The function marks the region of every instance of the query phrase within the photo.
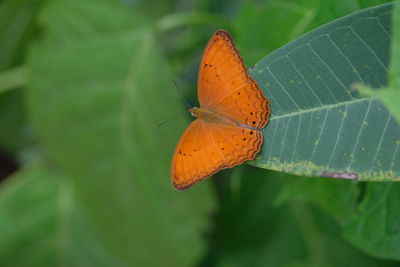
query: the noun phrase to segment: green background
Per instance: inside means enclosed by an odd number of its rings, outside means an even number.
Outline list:
[[[368,266],[398,266],[400,259],[400,186],[393,181],[398,173],[383,168],[363,180],[386,180],[386,182],[366,182],[293,176],[289,174],[319,176],[320,171],[361,173],[371,167],[361,153],[352,157],[357,168],[324,168],[328,162],[305,164],[308,146],[299,142],[300,152],[290,163],[283,155],[290,155],[291,149],[276,148],[281,157],[267,147],[279,144],[268,137],[280,116],[294,116],[291,104],[274,113],[276,103],[284,101],[284,93],[273,93],[271,123],[264,130],[266,141],[258,159],[251,164],[262,168],[246,165],[224,171],[186,191],[177,191],[172,188],[169,175],[169,165],[175,145],[190,119],[188,114],[158,128],[159,123],[185,111],[184,102],[172,83],[174,78],[191,103],[196,103],[197,69],[204,45],[215,30],[225,28],[231,32],[250,71],[268,96],[277,87],[268,87],[266,69],[277,67],[287,90],[291,90],[293,75],[280,58],[297,57],[301,46],[308,42],[330,55],[322,36],[337,37],[335,44],[352,44],[356,41],[337,31],[341,22],[345,29],[356,29],[360,18],[382,19],[383,30],[361,23],[361,29],[371,29],[363,40],[370,42],[372,54],[382,55],[385,71],[377,72],[372,55],[349,53],[347,59],[353,64],[362,57],[373,70],[363,73],[356,68],[362,80],[372,73],[378,82],[352,86],[357,80],[348,79],[345,89],[359,99],[374,97],[373,102],[384,110],[384,116],[367,121],[371,130],[365,136],[365,146],[377,155],[373,162],[388,162],[386,150],[398,145],[398,93],[400,76],[398,63],[400,30],[392,20],[400,20],[400,5],[387,4],[365,11],[359,11],[388,1],[282,1],[211,1],[51,0],[2,0],[0,5],[0,172],[2,179],[0,186],[0,266]],[[340,61],[327,64],[335,73],[342,71],[338,79],[349,77],[348,69]],[[315,104],[309,96],[302,108],[312,112]],[[341,126],[341,116],[326,124],[337,130]],[[301,126],[286,122],[285,131],[291,133]],[[312,145],[336,143],[336,136],[324,141],[311,143]],[[393,131],[392,138],[380,133],[386,126]],[[289,143],[299,139],[299,134],[286,134]],[[389,154],[398,170],[397,151]],[[307,63],[297,69],[307,78]],[[349,17],[334,21],[353,12],[359,12]],[[323,107],[333,108],[328,99]],[[325,128],[314,121],[316,129]],[[311,30],[330,22],[329,26]],[[289,95],[301,97],[299,91]],[[359,115],[355,106],[355,118]]]

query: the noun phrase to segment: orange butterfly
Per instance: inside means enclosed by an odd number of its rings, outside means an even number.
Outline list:
[[[175,150],[171,168],[172,183],[176,189],[183,190],[223,169],[232,167],[254,158],[260,150],[263,141],[262,128],[266,126],[270,112],[268,99],[263,94],[255,81],[250,77],[229,33],[224,30],[218,30],[210,39],[203,53],[198,78],[198,96],[201,108],[193,107],[189,111],[196,119],[188,127],[181,138]]]

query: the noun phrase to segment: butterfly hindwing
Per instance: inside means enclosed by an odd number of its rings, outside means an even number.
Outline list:
[[[191,123],[182,136],[176,148],[171,168],[171,172],[172,182],[175,188],[180,189],[184,189],[201,180],[213,174],[217,170],[223,168],[224,162],[222,157],[216,148],[213,142],[210,138],[208,131],[202,126],[203,122],[197,119]]]
[[[191,123],[181,138],[177,146],[171,168],[172,181],[175,188],[180,189],[184,189],[201,180],[205,179],[221,169],[232,167],[254,158],[259,151],[262,143],[262,135],[260,131],[239,127],[227,125],[205,122],[198,119]]]

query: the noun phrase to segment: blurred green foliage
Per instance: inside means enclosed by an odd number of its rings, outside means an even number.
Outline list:
[[[274,50],[317,26],[355,11],[388,1],[344,1],[325,0],[303,1],[201,1],[155,0],[151,1],[113,0],[2,0],[0,5],[0,152],[20,163],[20,169],[0,183],[0,266],[397,266],[400,254],[399,199],[398,184],[364,183],[296,177],[245,165],[225,171],[187,191],[181,192],[173,190],[169,180],[169,165],[174,147],[188,120],[178,119],[160,128],[156,124],[184,111],[184,103],[170,81],[176,78],[185,95],[195,102],[197,69],[202,50],[209,37],[216,29],[225,28],[231,31],[248,66],[255,64]],[[0,160],[0,168],[5,168],[4,162]]]

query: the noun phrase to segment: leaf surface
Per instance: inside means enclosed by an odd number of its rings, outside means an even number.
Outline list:
[[[113,254],[117,254],[123,263],[130,266],[184,266],[193,264],[203,254],[204,246],[202,235],[208,224],[207,216],[214,204],[207,182],[187,192],[176,193],[170,182],[169,165],[178,136],[171,131],[171,127],[183,128],[183,121],[164,127],[157,127],[158,123],[183,111],[179,102],[164,58],[158,50],[155,36],[150,27],[144,26],[152,23],[116,1],[60,1],[51,1],[41,17],[45,28],[45,36],[30,53],[29,65],[32,78],[28,92],[28,102],[37,131],[51,159],[65,171],[83,204],[83,210],[91,224],[100,243]]]
[[[115,255],[109,254],[94,236],[90,226],[80,210],[80,204],[76,200],[66,177],[42,163],[35,163],[20,170],[3,182],[0,192],[0,246],[0,263],[5,266],[100,266],[122,266]]]
[[[312,205],[297,199],[278,206],[275,201],[282,185],[288,179],[298,179],[298,177],[280,177],[271,171],[267,177],[264,170],[243,165],[230,177],[219,177],[221,182],[230,182],[229,190],[220,200],[221,211],[216,218],[214,246],[208,261],[202,266],[212,266],[212,260],[216,261],[218,266],[274,266],[278,267],[295,266],[331,267],[338,266],[368,266],[372,267],[385,266],[397,266],[397,262],[378,259],[372,257],[353,247],[341,237],[342,228],[328,213]],[[315,186],[320,192],[325,191],[321,186]],[[345,215],[350,216],[346,210]]]
[[[357,247],[372,255],[379,257],[400,260],[400,229],[399,225],[400,219],[400,206],[399,202],[400,186],[398,183],[369,183],[367,186],[366,195],[357,213],[353,215],[345,229],[345,237],[353,243]]]
[[[387,77],[391,36],[391,3],[357,12],[323,26],[307,34],[272,53],[252,68],[251,73],[258,82],[271,102],[272,111],[269,125],[264,130],[264,142],[262,151],[253,163],[257,166],[299,175],[343,178],[365,180],[400,180],[400,126],[390,112],[378,100],[360,95],[353,87],[357,82],[376,88],[387,86]]]

